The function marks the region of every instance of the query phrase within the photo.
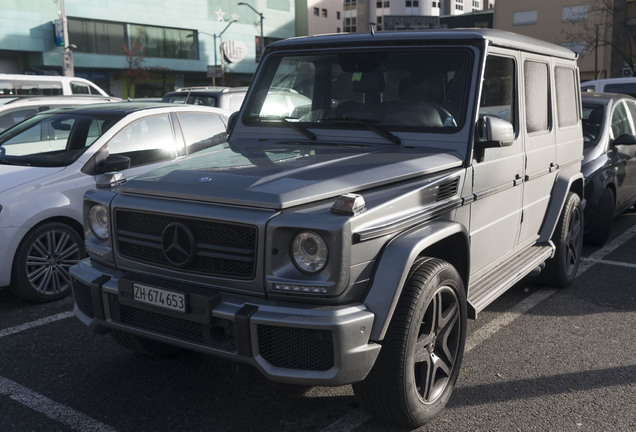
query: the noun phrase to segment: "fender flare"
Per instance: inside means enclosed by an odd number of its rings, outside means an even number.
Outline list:
[[[370,336],[371,340],[382,340],[385,335],[401,294],[403,286],[409,275],[413,264],[423,251],[446,239],[456,236],[462,238],[465,245],[464,250],[454,252],[462,255],[465,269],[457,269],[463,279],[466,287],[468,282],[469,236],[466,227],[459,223],[448,220],[437,220],[429,224],[417,227],[399,235],[390,241],[385,247],[377,264],[372,282],[364,302],[365,306],[374,314],[375,318]]]
[[[584,178],[582,173],[578,172],[577,174],[568,176],[558,176],[554,185],[549,202],[546,216],[540,230],[540,235],[539,242],[547,242],[551,239],[566,200],[569,191],[573,191],[579,195],[585,208],[584,185]]]

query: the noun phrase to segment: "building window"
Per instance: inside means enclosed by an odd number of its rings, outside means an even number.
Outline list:
[[[340,17],[340,11],[336,11],[336,19],[338,19],[339,21]]]
[[[521,25],[536,24],[538,15],[536,10],[516,12],[513,15],[513,25]]]
[[[376,1],[376,8],[382,8],[382,1]]]
[[[322,9],[321,12],[321,16],[326,18],[327,17],[328,17],[327,9]]]
[[[463,0],[456,0],[455,5],[455,10],[462,11],[463,11]]]
[[[344,23],[344,31],[347,32],[356,32],[357,30],[357,21],[356,17],[351,17],[353,18],[345,18]]]
[[[578,6],[562,7],[562,22],[579,22],[587,20],[588,9],[587,5]]]
[[[319,16],[319,8],[315,7],[313,9],[313,15],[315,16]]]
[[[383,7],[385,8],[389,8],[390,6],[390,1],[384,1],[383,3]]]

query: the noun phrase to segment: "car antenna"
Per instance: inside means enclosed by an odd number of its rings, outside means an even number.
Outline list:
[[[375,27],[376,23],[369,23],[370,31],[370,35],[373,36],[375,35]]]

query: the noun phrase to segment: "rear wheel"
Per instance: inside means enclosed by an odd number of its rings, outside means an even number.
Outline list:
[[[433,420],[446,406],[454,387],[463,355],[466,333],[466,299],[462,281],[456,270],[447,262],[436,259],[424,259],[415,265],[405,285],[383,344],[378,360],[365,380],[352,386],[361,405],[372,414],[392,422],[408,427],[418,427]]]
[[[555,256],[546,262],[546,266],[539,276],[541,283],[556,287],[566,287],[570,285],[576,276],[580,261],[583,239],[583,208],[580,198],[577,194],[570,192],[567,197],[563,210],[553,236],[553,241],[556,247]]]
[[[118,344],[125,348],[149,357],[171,357],[183,351],[182,348],[177,347],[120,331],[116,330],[111,330],[111,336]]]
[[[28,301],[45,302],[54,300],[64,297],[70,292],[71,282],[69,271],[70,267],[78,263],[86,255],[82,237],[75,229],[63,223],[57,222],[51,222],[40,225],[27,234],[19,247],[13,266],[14,281],[11,286],[12,291],[18,296]]]

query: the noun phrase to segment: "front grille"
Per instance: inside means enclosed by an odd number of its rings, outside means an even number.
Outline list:
[[[198,274],[245,279],[253,279],[255,271],[257,238],[257,228],[254,226],[182,217],[171,215],[164,215],[123,210],[116,210],[115,215],[116,244],[120,254],[127,259]],[[182,264],[172,262],[167,259],[162,246],[162,236],[166,227],[175,223],[183,225],[192,233],[195,245],[193,258]]]
[[[116,295],[109,294],[108,298],[110,314],[113,322],[127,325],[162,335],[231,352],[235,351],[235,341],[234,328],[231,321],[219,319],[214,319],[208,324],[203,324],[140,309],[119,303]]]
[[[72,278],[72,290],[75,302],[79,310],[86,315],[91,318],[95,318],[95,312],[92,300],[91,291],[89,286],[81,282],[76,279]]]
[[[259,351],[263,358],[276,367],[305,370],[324,371],[333,367],[334,361],[332,333],[328,331],[264,325],[258,325],[258,341]]]

